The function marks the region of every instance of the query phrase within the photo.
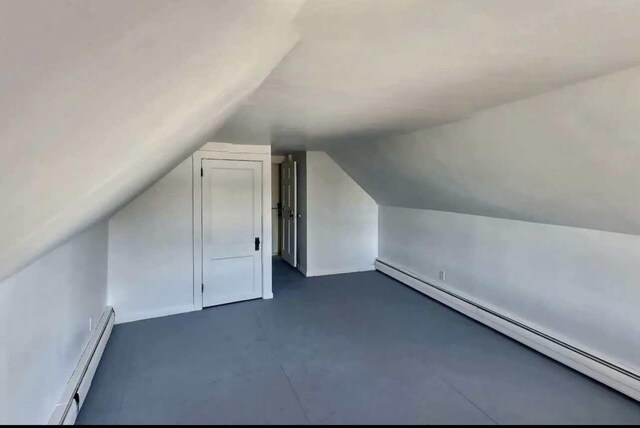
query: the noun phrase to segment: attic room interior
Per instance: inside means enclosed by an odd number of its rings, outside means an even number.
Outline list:
[[[0,343],[0,424],[640,424],[640,3],[633,0],[0,0]]]

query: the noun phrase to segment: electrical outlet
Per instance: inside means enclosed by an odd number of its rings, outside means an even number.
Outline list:
[[[92,317],[90,317],[89,320],[89,330],[91,333],[92,329]]]
[[[446,272],[442,270],[439,273],[439,278],[441,281],[445,281],[446,279]]]

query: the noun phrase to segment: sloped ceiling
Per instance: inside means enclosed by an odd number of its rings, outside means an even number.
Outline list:
[[[274,153],[298,149],[325,150],[381,204],[431,209],[629,233],[640,234],[640,138],[640,95],[638,69],[640,62],[640,0],[582,0],[307,1],[296,19],[301,29],[301,40],[234,116],[235,126],[269,122]]]
[[[222,123],[229,118],[215,139],[237,142],[272,144],[276,152],[304,148],[326,150],[381,203],[441,209],[634,233],[640,233],[631,167],[638,134],[628,115],[637,112],[638,87],[633,74],[604,93],[597,87],[581,92],[556,91],[560,98],[533,104],[508,103],[640,65],[640,4],[639,0],[323,0],[135,0],[0,0],[0,93],[0,278],[4,278],[53,246],[112,213],[213,136]],[[403,136],[394,136],[428,128],[433,129]]]
[[[291,22],[302,3],[298,1],[138,0],[1,0],[0,5],[0,94],[0,275],[1,280],[44,252],[115,210],[160,177],[213,135],[216,129],[261,82],[298,40]]]
[[[348,137],[375,137],[425,128],[463,119],[478,111],[635,66],[640,65],[640,2],[633,0],[307,0],[296,19],[301,31],[300,42],[275,69],[239,112],[239,122],[250,123],[255,121],[271,123],[274,149],[315,148],[319,141]]]
[[[570,226],[640,235],[640,68],[634,68],[478,113],[469,119],[412,133],[375,140],[353,141],[326,145],[325,150],[381,205],[429,209]]]

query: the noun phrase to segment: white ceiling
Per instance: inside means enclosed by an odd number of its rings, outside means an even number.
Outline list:
[[[428,127],[461,119],[477,111],[640,64],[640,0],[306,0],[296,19],[302,39],[232,120],[235,128],[264,128],[266,122],[276,148],[312,147],[315,141],[341,137],[374,136]]]
[[[226,123],[222,133],[237,142],[272,142],[276,150],[401,132],[457,120],[483,109],[640,64],[640,0],[309,0],[300,7],[303,0],[0,0],[0,203],[0,279],[122,206],[215,134],[218,127],[244,99],[241,109]]]

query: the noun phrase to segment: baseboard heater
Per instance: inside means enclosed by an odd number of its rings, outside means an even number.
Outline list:
[[[105,310],[94,330],[77,366],[68,383],[64,393],[54,411],[52,416],[49,421],[49,425],[73,425],[88,393],[94,375],[112,330],[115,320],[115,313],[112,307],[108,306]]]
[[[471,318],[484,324],[522,343],[527,346],[564,364],[640,402],[640,375],[636,373],[576,347],[484,306],[435,284],[431,281],[421,278],[417,275],[394,265],[389,262],[377,259],[375,263],[375,269],[444,304]]]

